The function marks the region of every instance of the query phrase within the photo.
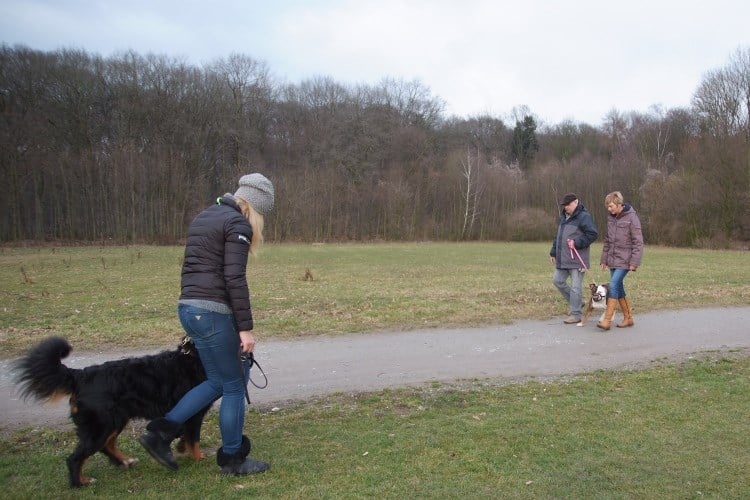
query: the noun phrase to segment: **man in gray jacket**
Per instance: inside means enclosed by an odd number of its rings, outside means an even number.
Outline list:
[[[564,321],[565,324],[574,324],[581,321],[583,304],[582,294],[584,273],[589,267],[590,246],[598,236],[598,232],[592,216],[574,193],[567,193],[560,202],[562,208],[556,237],[553,241],[550,253],[550,263],[556,267],[553,277],[553,283],[569,305],[569,314]]]

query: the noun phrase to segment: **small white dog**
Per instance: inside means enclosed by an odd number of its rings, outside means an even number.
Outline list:
[[[591,296],[581,321],[576,325],[580,327],[585,324],[595,309],[602,311],[599,321],[603,321],[606,310],[606,306],[608,289],[608,284],[597,285],[596,283],[592,283],[588,286],[591,292]]]

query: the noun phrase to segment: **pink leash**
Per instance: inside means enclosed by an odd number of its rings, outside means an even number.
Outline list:
[[[574,242],[573,240],[568,240],[568,246],[571,252],[571,258],[575,259],[576,255],[582,265],[583,269],[587,272],[589,270],[585,263],[584,262],[578,251],[575,247]]]

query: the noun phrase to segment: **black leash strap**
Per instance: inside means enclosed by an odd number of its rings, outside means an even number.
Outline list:
[[[249,368],[250,370],[254,364],[258,369],[261,373],[264,379],[264,383],[262,386],[257,384],[252,378],[251,372],[247,375],[250,383],[254,386],[259,389],[265,389],[268,384],[268,380],[267,376],[262,368],[259,363],[255,360],[254,356],[255,355],[251,352],[244,354],[240,352],[240,363],[243,375],[244,373],[244,363],[249,363]],[[247,381],[244,386],[245,395],[248,405],[252,404],[251,403],[247,386]]]

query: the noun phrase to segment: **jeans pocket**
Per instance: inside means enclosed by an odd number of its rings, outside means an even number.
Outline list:
[[[180,305],[178,309],[178,317],[183,328],[188,335],[192,337],[200,336],[210,330],[210,326],[212,320],[210,311],[190,306]]]

